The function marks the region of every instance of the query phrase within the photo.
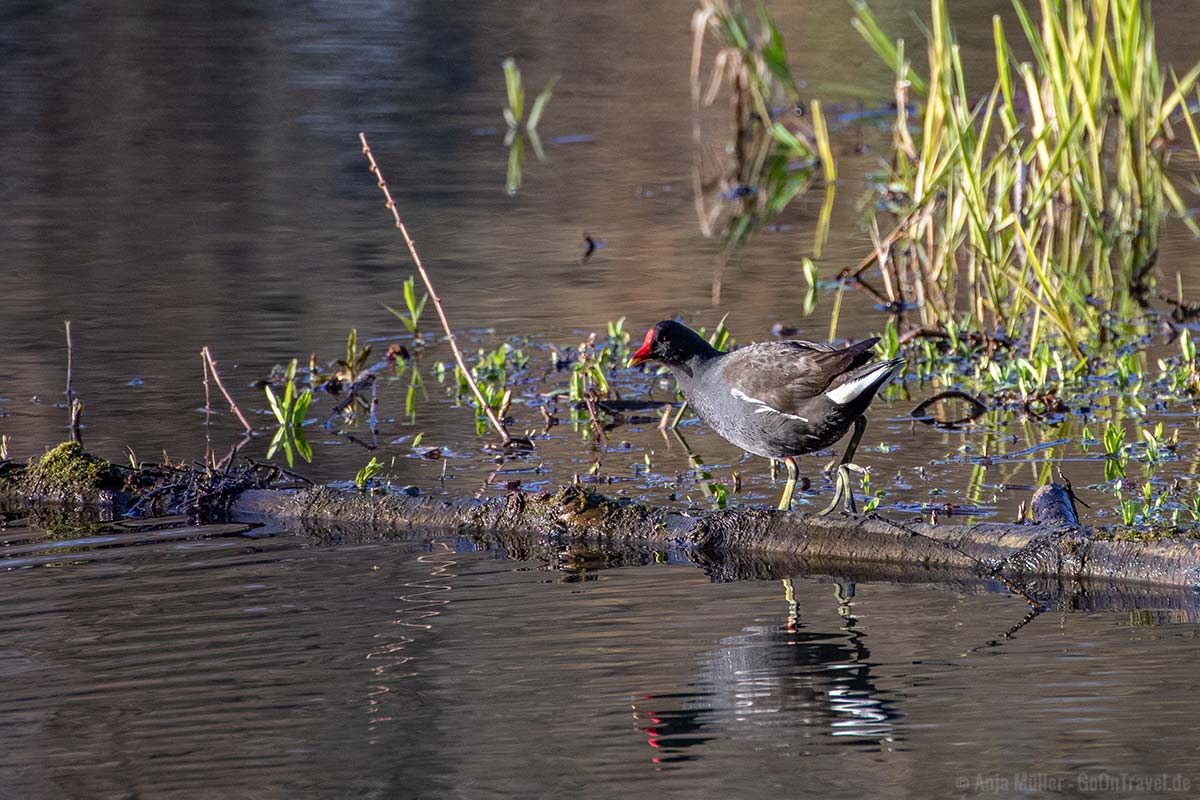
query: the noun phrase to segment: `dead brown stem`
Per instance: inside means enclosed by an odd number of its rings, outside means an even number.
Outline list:
[[[906,229],[905,223],[902,221],[879,242],[875,246],[870,254],[861,261],[852,269],[848,268],[842,271],[837,277],[843,280],[856,279],[874,263],[880,263],[881,267],[885,266],[880,261],[881,254],[885,253],[904,233]]]
[[[66,405],[68,412],[69,426],[71,433],[71,440],[76,443],[81,443],[81,417],[83,405],[76,400],[73,388],[73,345],[71,331],[71,323],[68,319],[65,323],[65,332],[67,348]]]
[[[208,363],[202,350],[201,355],[205,396],[205,434],[206,440],[205,463],[206,469],[211,471],[215,464],[215,454],[213,449],[211,432],[212,424],[212,417],[211,398]]]
[[[590,390],[584,393],[584,402],[590,417],[590,421],[598,443],[604,448],[608,448],[608,440],[603,428],[600,423],[597,416],[597,406]]]
[[[229,404],[231,410],[237,417],[246,430],[247,434],[253,434],[253,429],[223,384],[218,371],[216,363],[211,354],[210,349],[206,346],[201,349],[202,356],[216,384]]]
[[[440,321],[457,364],[469,385],[480,408],[483,409],[489,420],[506,445],[513,441],[506,428],[483,397],[471,371],[466,365],[435,289],[423,265],[414,243],[400,217],[395,203],[374,157],[364,133],[360,132],[359,136],[362,146],[362,151],[369,161],[370,170],[376,177],[378,186],[385,196],[386,206],[392,214],[397,229],[401,232],[408,250],[422,278],[430,298],[433,302]]]

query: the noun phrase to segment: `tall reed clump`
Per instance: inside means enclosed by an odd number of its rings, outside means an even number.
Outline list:
[[[731,4],[723,0],[703,0],[692,21],[693,37],[691,84],[694,115],[693,136],[699,155],[701,142],[700,109],[713,104],[726,88],[732,113],[732,139],[712,197],[707,200],[698,162],[692,173],[698,214],[705,236],[720,231],[732,245],[744,240],[757,222],[784,209],[797,195],[811,187],[822,170],[829,186],[837,179],[826,125],[819,102],[814,101],[809,108],[811,123],[793,113],[799,107],[799,90],[788,65],[783,37],[764,5],[759,5],[756,17],[747,16],[740,3]],[[712,39],[716,47],[706,88],[701,72],[706,39]],[[821,216],[822,231],[828,228],[828,210]],[[717,224],[723,216],[727,218],[724,225]]]
[[[1000,17],[992,18],[996,79],[984,97],[972,99],[945,0],[931,0],[927,74],[920,74],[909,61],[903,40],[893,41],[883,32],[865,2],[854,2],[855,26],[874,50],[895,69],[896,117],[888,199],[898,215],[893,229],[877,241],[875,252],[847,277],[856,277],[873,264],[881,266],[887,299],[898,306],[916,305],[922,326],[976,330],[990,340],[1020,341],[1031,356],[1048,337],[1066,348],[1080,368],[1095,349],[1107,311],[1132,316],[1152,285],[1160,227],[1171,209],[1197,232],[1164,168],[1173,117],[1182,116],[1192,129],[1185,100],[1200,75],[1200,66],[1168,80],[1158,62],[1148,3],[1141,0],[1040,0],[1037,23],[1019,0],[1012,5],[1033,61],[1019,62],[1006,39]],[[918,120],[910,117],[911,100],[921,103]]]

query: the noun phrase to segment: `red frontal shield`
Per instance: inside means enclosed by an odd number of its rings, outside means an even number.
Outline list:
[[[651,358],[651,352],[654,341],[655,331],[652,327],[647,332],[639,349],[633,353],[628,362],[628,366],[635,366],[644,362]]]

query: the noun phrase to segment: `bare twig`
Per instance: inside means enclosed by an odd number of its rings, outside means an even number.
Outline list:
[[[205,412],[206,416],[205,421],[206,426],[211,426],[211,414],[212,416],[209,376],[208,362],[205,354],[203,350],[201,353],[202,359],[203,381],[205,392]]]
[[[81,443],[81,418],[84,405],[82,401],[76,399],[72,401],[70,409],[70,426],[72,437],[72,441],[76,443]]]
[[[376,177],[378,186],[385,196],[386,206],[392,214],[396,227],[401,233],[412,258],[424,283],[430,298],[433,302],[440,321],[457,364],[469,385],[479,406],[486,414],[490,422],[502,439],[505,445],[510,444],[513,440],[503,423],[485,400],[471,372],[464,360],[435,289],[423,265],[414,243],[400,217],[392,196],[370,148],[364,133],[360,132],[359,136],[362,146],[362,150],[369,162],[370,170]]]
[[[241,448],[250,442],[252,438],[250,433],[246,433],[241,440],[233,445],[221,461],[215,464],[215,469],[221,469],[225,468],[227,464],[230,464]]]
[[[837,277],[841,280],[846,281],[859,278],[873,263],[879,263],[882,268],[884,266],[879,258],[902,237],[906,230],[906,221],[901,221],[875,246],[870,254],[862,259],[856,267],[844,269]]]
[[[66,393],[68,410],[70,409],[74,397],[72,371],[73,371],[73,346],[71,332],[71,323],[68,319],[65,323],[65,330],[67,349]]]
[[[893,284],[888,264],[890,245],[884,246],[881,238],[877,218],[871,220],[870,235],[875,251],[877,262],[880,266],[883,283],[890,303],[894,306],[898,303],[903,303],[903,298],[900,293],[900,287]]]
[[[71,433],[71,441],[77,444],[81,444],[81,416],[83,408],[82,402],[77,400],[73,387],[73,345],[71,333],[71,323],[68,319],[65,323],[65,331],[67,348],[66,405],[68,412],[69,426]]]
[[[229,393],[224,386],[219,374],[216,363],[211,354],[208,347],[204,346],[201,351],[202,356],[217,386],[229,404],[231,410],[237,417],[246,430],[247,434],[253,434],[253,428],[246,419]]]
[[[304,476],[278,465],[258,462],[252,459],[245,459],[253,466],[258,469],[269,470],[281,474],[310,486],[316,486],[313,482]]]
[[[210,470],[215,466],[215,455],[212,444],[212,415],[210,385],[208,363],[203,352],[201,352],[202,360],[203,379],[205,394],[205,434],[206,438],[205,467]]]
[[[584,395],[584,401],[596,439],[604,448],[608,448],[608,440],[603,428],[600,423],[597,416],[597,407],[591,391],[587,391]]]
[[[372,382],[371,387],[371,395],[369,421],[369,427],[374,438],[377,434],[377,411],[378,405],[377,386],[377,382]]]
[[[949,334],[941,330],[926,328],[913,328],[906,331],[899,337],[898,342],[900,346],[919,339],[934,339],[942,341],[946,341],[950,339]]]

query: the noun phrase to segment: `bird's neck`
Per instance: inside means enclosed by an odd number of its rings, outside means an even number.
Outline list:
[[[714,348],[705,341],[701,340],[704,346],[703,348],[697,347],[684,358],[677,362],[670,365],[670,369],[680,384],[685,385],[693,383],[699,379],[710,363],[723,354]]]

